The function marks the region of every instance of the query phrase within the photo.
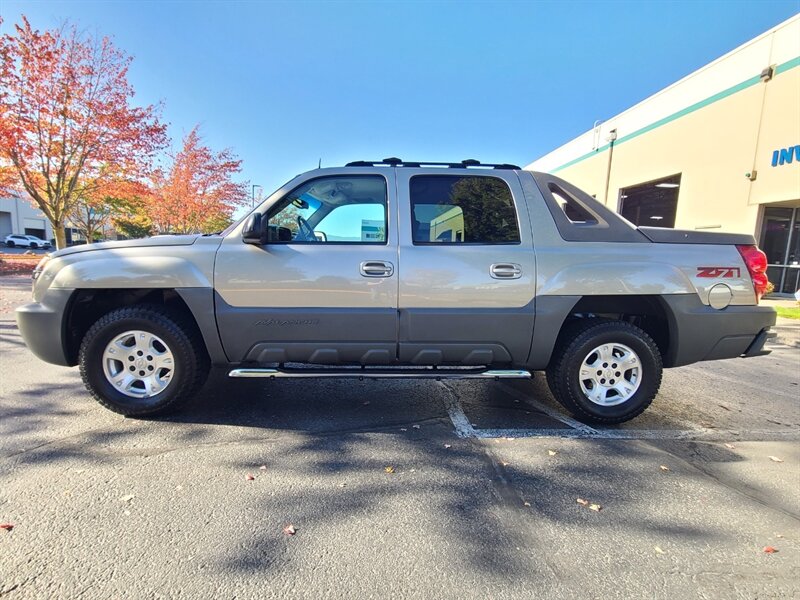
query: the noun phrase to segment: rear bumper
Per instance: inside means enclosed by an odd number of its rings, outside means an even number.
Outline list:
[[[19,307],[15,311],[17,324],[23,339],[30,350],[40,359],[50,363],[65,366],[73,366],[73,362],[68,359],[66,351],[64,323],[64,315],[73,291],[64,289],[50,289],[46,294],[42,302],[32,302]]]
[[[775,333],[770,331],[776,320],[776,312],[773,308],[758,306],[730,306],[720,311],[702,304],[696,295],[669,295],[663,297],[669,308],[669,321],[670,345],[664,360],[666,366],[672,367],[685,365],[700,361],[724,359],[738,357],[750,357],[768,354],[763,348],[768,339],[775,337]]]

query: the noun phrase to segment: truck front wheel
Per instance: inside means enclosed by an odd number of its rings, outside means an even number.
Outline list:
[[[583,421],[604,424],[616,424],[630,420],[642,413],[651,403],[660,388],[662,372],[662,360],[657,346],[645,331],[627,322],[588,319],[571,324],[560,338],[547,371],[548,384],[555,398],[577,418]]]
[[[106,314],[93,324],[84,337],[79,352],[80,372],[87,389],[98,402],[112,411],[128,416],[150,416],[172,410],[191,398],[204,382],[210,366],[198,333],[178,316],[160,306],[141,305],[118,309]]]

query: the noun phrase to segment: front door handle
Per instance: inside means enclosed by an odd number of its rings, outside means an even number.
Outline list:
[[[522,271],[520,264],[510,263],[495,263],[490,266],[490,277],[497,279],[518,279],[521,277]]]
[[[393,275],[394,269],[392,262],[382,261],[365,261],[360,263],[359,271],[362,276],[367,277],[374,277],[378,278],[385,277],[390,277]]]

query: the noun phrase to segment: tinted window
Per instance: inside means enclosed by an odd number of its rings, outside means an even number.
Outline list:
[[[549,188],[555,199],[567,218],[573,223],[595,225],[597,224],[597,219],[578,202],[562,190],[553,184],[549,184]]]
[[[269,210],[269,227],[276,229],[275,238],[288,243],[370,243],[385,244],[387,239],[387,192],[385,180],[382,176],[335,176],[314,179],[299,186]]]
[[[431,175],[411,177],[410,192],[412,219],[412,238],[414,243],[465,243],[488,244],[519,243],[520,239],[515,209],[510,189],[504,181],[496,177]]]

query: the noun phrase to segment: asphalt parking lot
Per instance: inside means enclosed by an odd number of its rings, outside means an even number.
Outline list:
[[[666,372],[661,393],[647,413],[622,427],[594,428],[575,422],[553,401],[540,374],[531,382],[232,380],[216,370],[192,407],[171,417],[154,420],[125,419],[101,408],[84,392],[77,370],[46,365],[27,352],[13,322],[12,307],[27,299],[29,280],[4,277],[0,283],[0,522],[14,527],[0,532],[0,596],[11,598],[198,598],[534,598],[786,598],[800,595],[800,349],[778,344],[767,357],[700,364]]]
[[[52,248],[48,249],[38,248],[36,249],[24,248],[16,246],[14,247],[9,247],[4,244],[0,245],[0,254],[19,254],[32,253],[42,255],[52,251]]]

